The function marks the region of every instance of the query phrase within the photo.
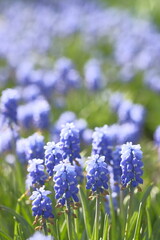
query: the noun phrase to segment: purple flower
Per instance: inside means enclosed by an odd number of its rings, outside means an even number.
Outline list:
[[[16,90],[14,89],[7,89],[3,91],[2,90],[1,102],[1,106],[0,104],[1,111],[5,119],[9,121],[9,122],[13,122],[17,123],[17,108],[18,98],[18,94]]]
[[[49,175],[49,176],[53,176],[53,171],[54,167],[58,164],[63,160],[62,156],[62,152],[60,147],[60,143],[55,144],[55,142],[48,142],[46,146],[44,146],[45,152],[45,163],[46,169]]]
[[[102,192],[105,190],[103,189],[108,189],[108,180],[109,182],[108,174],[108,170],[107,165],[105,161],[105,157],[103,156],[96,155],[92,155],[88,161],[86,162],[87,164],[87,169],[86,167],[87,175],[87,181],[86,188],[88,189],[92,189],[93,192],[97,191],[97,193]]]
[[[122,169],[122,174],[121,179],[123,187],[132,186],[132,187],[136,187],[140,184],[143,184],[142,176],[143,174],[143,169],[142,171],[143,166],[142,157],[142,153],[140,145],[132,145],[132,143],[127,143],[122,145],[122,149],[121,156],[122,159],[120,165]]]
[[[29,173],[27,180],[27,183],[31,182],[30,183],[31,186],[37,185],[36,186],[42,185],[40,186],[44,185],[45,181],[47,178],[47,176],[44,171],[44,161],[41,159],[33,159],[28,161],[28,167],[27,169]]]
[[[61,147],[62,151],[62,155],[65,160],[67,157],[72,164],[74,160],[78,158],[78,159],[81,158],[80,155],[80,145],[79,132],[77,128],[75,127],[73,123],[67,123],[62,129],[60,135]]]
[[[110,162],[112,158],[112,147],[114,142],[113,140],[113,136],[108,126],[107,125],[103,125],[105,126],[99,128],[97,127],[96,127],[92,137],[93,138],[92,145],[92,154],[98,154],[100,156],[104,156],[107,163],[111,163]]]
[[[54,172],[56,172],[56,173],[53,178],[55,183],[54,187],[55,193],[55,198],[58,199],[58,203],[62,204],[60,205],[65,205],[65,203],[73,201],[78,202],[79,200],[77,196],[78,191],[77,184],[78,186],[77,175],[75,170],[75,166],[72,165],[68,162],[62,162],[54,167]]]
[[[51,200],[47,195],[51,193],[52,192],[44,190],[44,186],[34,191],[33,192],[30,198],[31,201],[32,199],[32,208],[33,216],[41,216],[45,218],[45,219],[49,218],[53,218],[55,216],[52,213],[52,204]]]

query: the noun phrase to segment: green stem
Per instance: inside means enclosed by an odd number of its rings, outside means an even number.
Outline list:
[[[78,210],[74,210],[74,214],[77,216],[74,220],[75,226],[75,231],[77,235],[78,233],[78,218],[79,214]]]
[[[68,236],[69,240],[73,240],[72,235],[72,223],[71,214],[71,210],[70,205],[68,199],[67,202],[67,224]]]
[[[46,221],[47,220],[43,219],[43,228],[45,236],[49,235],[48,234],[47,226]]]
[[[99,223],[100,209],[100,198],[99,194],[97,194],[96,199],[96,205],[95,220],[95,226],[94,224],[95,228],[94,240],[98,240],[99,238]]]
[[[130,189],[129,195],[130,195],[128,206],[127,213],[126,223],[125,227],[124,240],[127,240],[128,235],[129,227],[130,220],[132,211],[132,207],[133,193],[133,189]]]
[[[120,219],[121,223],[122,232],[121,230],[122,234],[122,238],[123,238],[123,234],[125,225],[124,218],[125,220],[124,216],[124,212],[123,199],[124,199],[123,195],[123,191],[121,189],[120,194],[120,218],[121,220]]]

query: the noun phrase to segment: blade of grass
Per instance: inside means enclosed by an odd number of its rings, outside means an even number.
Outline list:
[[[0,230],[0,239],[3,240],[12,240],[12,238],[7,234]]]
[[[18,221],[20,223],[24,233],[26,240],[29,236],[30,237],[31,234],[33,234],[33,229],[29,223],[20,215],[17,213],[12,209],[2,205],[0,205],[0,210],[4,211],[9,214],[11,214],[14,218],[15,216],[15,221]]]
[[[141,239],[140,236],[141,221],[142,217],[142,201],[139,206],[138,216],[136,224],[135,233],[134,231],[134,236],[133,240],[137,240]]]
[[[102,239],[105,240],[107,239],[108,229],[109,227],[108,214],[105,214],[105,216],[103,228],[103,235]]]
[[[85,195],[81,187],[80,189],[80,195],[82,206],[84,221],[86,231],[87,235],[87,239],[89,240],[91,237],[91,227],[90,222],[89,211],[88,213],[89,208],[87,200]]]

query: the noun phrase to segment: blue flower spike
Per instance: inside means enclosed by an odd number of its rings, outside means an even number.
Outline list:
[[[66,123],[63,127],[60,134],[60,141],[62,144],[61,146],[63,154],[62,152],[62,154],[64,159],[68,158],[72,165],[75,159],[79,159],[81,158],[80,153],[80,145],[79,130],[75,127],[73,123]]]
[[[51,192],[44,189],[44,186],[40,187],[42,188],[37,189],[34,191],[33,192],[30,198],[31,201],[32,199],[32,213],[35,218],[33,224],[37,224],[39,219],[40,225],[35,228],[37,230],[41,230],[43,227],[44,229],[45,235],[47,234],[48,228],[47,230],[46,220],[49,220],[51,224],[52,222],[53,224],[53,220],[54,216],[52,212],[52,202],[50,198],[48,196]]]
[[[108,180],[109,182],[108,173],[108,167],[106,162],[105,161],[105,157],[103,156],[99,156],[97,153],[96,155],[92,155],[86,163],[87,165],[86,172],[87,170],[87,180],[86,189],[91,189],[92,193],[92,195],[97,194],[105,194],[109,192],[105,191],[108,189]],[[92,196],[91,197],[92,199]]]
[[[50,177],[54,176],[53,175],[53,171],[54,167],[60,163],[60,161],[62,161],[63,160],[62,155],[62,151],[60,147],[60,143],[57,143],[57,144],[54,142],[48,142],[46,146],[44,146],[45,152],[45,163],[46,169]]]
[[[67,205],[69,203],[70,205],[75,202],[76,203],[80,202],[79,201],[79,199],[77,195],[79,190],[77,186],[78,186],[77,175],[75,170],[75,166],[71,165],[69,161],[65,160],[62,162],[56,166],[55,165],[54,170],[55,174],[53,180],[55,183],[54,187],[55,193],[55,197],[58,201],[58,205],[61,206]]]
[[[44,171],[44,163],[43,159],[35,159],[37,158],[30,160],[29,161],[28,169],[27,169],[29,173],[27,177],[27,182],[26,180],[28,187],[38,187],[44,185],[45,181],[47,180],[47,176]]]
[[[9,121],[10,124],[12,122],[17,123],[17,110],[18,98],[18,94],[16,90],[14,89],[9,89],[9,88],[5,90],[2,93],[0,107],[2,114],[4,117],[4,119]]]
[[[132,143],[127,142],[127,143],[122,145],[121,160],[122,158],[120,165],[122,169],[121,181],[122,183],[122,188],[127,188],[125,187],[133,188],[138,187],[140,190],[139,185],[139,184],[143,184],[143,179],[141,178],[143,174],[143,169],[142,171],[143,166],[142,157],[143,157],[140,145],[132,145]]]

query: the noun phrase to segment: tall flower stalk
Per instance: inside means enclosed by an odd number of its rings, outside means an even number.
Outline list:
[[[143,174],[143,169],[142,171],[143,166],[142,157],[142,153],[140,145],[132,145],[132,143],[127,143],[123,145],[122,144],[122,149],[121,156],[122,160],[120,164],[120,165],[122,169],[122,173],[121,177],[122,185],[123,188],[129,188],[129,191],[130,197],[127,212],[127,216],[125,229],[124,238],[125,240],[127,239],[130,221],[131,216],[132,212],[132,205],[134,189],[136,187],[138,187],[138,185],[143,183],[143,181],[141,177]]]
[[[72,212],[71,205],[75,205],[73,204],[79,202],[79,200],[77,196],[78,190],[79,192],[77,185],[78,185],[77,176],[75,169],[76,168],[72,165],[71,165],[69,161],[65,160],[66,161],[62,162],[56,166],[55,165],[54,170],[55,174],[53,179],[55,183],[54,187],[55,193],[55,197],[58,201],[58,205],[61,207],[66,206],[66,211],[65,209],[67,223],[68,235],[69,240],[72,240],[73,238],[73,231],[72,224],[73,226],[72,219]]]
[[[96,197],[96,209],[95,214],[94,229],[93,238],[94,240],[98,240],[99,238],[99,231],[100,213],[100,194],[102,194],[107,188],[108,190],[108,172],[107,165],[105,161],[105,157],[103,156],[100,157],[99,155],[93,155],[89,158],[91,159],[87,161],[87,169],[86,167],[87,173],[87,182],[86,187],[87,189],[91,189],[92,193],[92,195]]]

